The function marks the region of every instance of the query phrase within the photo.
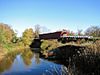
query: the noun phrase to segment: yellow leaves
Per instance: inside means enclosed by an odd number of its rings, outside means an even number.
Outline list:
[[[6,24],[0,23],[0,37],[2,37],[2,40],[8,43],[10,43],[13,37],[14,32],[11,28],[11,27]]]
[[[21,56],[22,56],[23,60],[26,65],[27,66],[31,65],[31,60],[33,56],[33,54],[30,50],[29,48],[28,50],[24,50],[24,51]]]
[[[30,29],[26,29],[23,33],[22,40],[25,46],[30,45],[34,37],[34,33],[32,28],[28,28]]]

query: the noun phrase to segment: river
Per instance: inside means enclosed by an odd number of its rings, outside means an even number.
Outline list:
[[[5,57],[0,63],[0,75],[68,75],[67,73],[67,69],[64,65],[55,63],[41,58],[39,57],[39,53],[32,52],[31,50],[27,49],[22,52],[15,52],[11,53],[6,56]]]

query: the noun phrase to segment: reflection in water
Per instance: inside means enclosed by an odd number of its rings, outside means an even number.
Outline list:
[[[67,70],[64,66],[57,64],[56,64],[52,62],[47,61],[39,58],[39,53],[34,53],[29,50],[25,50],[24,52],[20,53],[16,53],[8,54],[5,59],[2,60],[2,62],[0,62],[0,75],[67,75]]]
[[[14,53],[10,53],[6,55],[4,59],[2,59],[2,61],[0,63],[0,72],[2,72],[6,70],[10,69],[11,66],[14,61],[14,59],[15,59],[17,54],[19,53],[15,52],[17,53],[12,52]]]
[[[36,63],[37,64],[39,64],[40,63],[39,54],[40,53],[35,53],[35,57],[34,55]]]
[[[29,50],[28,49],[24,51],[21,55],[26,66],[32,65],[30,64],[32,63],[31,60],[33,57],[33,53]]]

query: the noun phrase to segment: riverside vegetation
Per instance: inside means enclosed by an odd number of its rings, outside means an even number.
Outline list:
[[[100,75],[100,63],[99,65],[100,59],[100,40],[96,41],[95,43],[87,45],[85,45],[83,50],[81,50],[83,51],[78,54],[80,55],[73,56],[69,61],[68,69],[69,71],[69,75]]]
[[[100,63],[99,65],[100,59],[100,40],[98,39],[97,41],[91,42],[87,42],[83,40],[82,39],[81,44],[76,44],[72,42],[71,44],[71,42],[66,44],[62,44],[60,43],[56,40],[42,40],[43,42],[41,46],[42,50],[43,53],[48,52],[46,51],[51,50],[60,46],[69,44],[72,45],[72,44],[75,45],[85,46],[85,48],[81,54],[80,52],[80,55],[72,57],[73,58],[69,59],[69,63],[68,67],[69,75],[99,75],[100,73]],[[37,34],[36,33],[38,32],[38,28],[37,26],[37,31],[33,31],[33,29],[32,28],[26,29],[23,33],[21,37],[17,37],[17,33],[8,25],[3,23],[0,23],[0,61],[8,54],[16,51],[16,53],[21,52],[23,52],[19,50],[24,50],[25,48],[29,48],[29,46],[34,38],[35,38]],[[100,36],[100,27],[93,27],[95,26],[91,27],[86,30],[84,35],[87,35],[97,37],[99,38]],[[76,34],[83,35],[79,29],[79,32]]]
[[[10,26],[6,24],[0,23],[0,59],[1,59],[7,54],[14,51],[19,50],[23,50],[24,48],[28,48],[30,44],[31,43],[33,38],[34,38],[35,35],[32,28],[26,29],[23,33],[22,37],[17,37],[17,33],[13,31],[15,30],[11,29],[11,27]]]

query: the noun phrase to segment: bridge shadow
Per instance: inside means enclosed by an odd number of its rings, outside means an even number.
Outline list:
[[[63,46],[61,46],[54,49],[48,51],[46,57],[43,57],[46,59],[50,61],[51,61],[62,64],[66,66],[68,66],[70,61],[75,57],[80,56],[81,56],[82,52],[83,52],[85,47],[81,46],[67,45]]]

